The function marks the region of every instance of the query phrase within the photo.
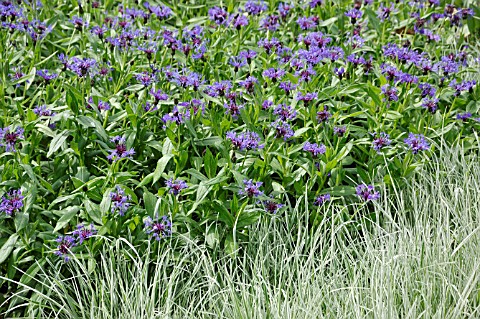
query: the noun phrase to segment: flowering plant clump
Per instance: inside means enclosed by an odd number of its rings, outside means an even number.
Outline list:
[[[480,32],[479,8],[476,2],[336,0],[335,5],[323,0],[293,1],[177,1],[60,1],[53,5],[44,1],[0,1],[0,58],[3,69],[0,104],[0,242],[6,238],[0,270],[15,282],[23,282],[22,273],[44,258],[44,242],[59,237],[54,250],[64,259],[72,256],[69,251],[88,253],[94,261],[111,238],[128,238],[139,250],[148,246],[150,238],[188,237],[191,241],[212,242],[212,235],[226,253],[231,253],[249,237],[252,225],[262,218],[275,219],[294,208],[305,212],[316,229],[320,212],[341,207],[346,223],[363,222],[354,206],[370,211],[375,205],[362,205],[390,195],[394,187],[404,186],[432,156],[439,155],[435,145],[465,145],[466,154],[475,148],[480,127]],[[12,317],[25,316],[13,301]],[[14,295],[20,287],[9,285],[3,294]],[[169,212],[168,219],[154,217],[160,211]],[[175,233],[170,230],[174,219]]]
[[[153,220],[149,215],[144,221],[144,225],[145,233],[149,235],[151,239],[152,238],[158,241],[163,238],[171,236],[172,232],[172,225],[170,221],[167,216],[163,216],[161,219],[157,219]]]
[[[24,196],[22,196],[22,191],[20,190],[16,190],[12,189],[5,195],[0,199],[0,211],[1,213],[5,213],[6,215],[11,216],[16,212],[17,212],[24,206],[23,202]]]
[[[364,201],[372,201],[376,200],[380,198],[380,194],[377,190],[376,192],[375,189],[373,185],[359,184],[356,188],[356,193],[359,198]]]
[[[120,136],[114,136],[110,141],[116,144],[114,149],[110,151],[110,154],[106,157],[111,161],[117,161],[123,158],[130,158],[130,160],[135,153],[135,152],[133,148],[127,149],[125,142],[125,138]]]
[[[112,201],[111,212],[113,213],[117,213],[121,216],[124,216],[131,204],[129,201],[131,200],[130,196],[126,195],[125,196],[125,191],[119,186],[116,187],[116,192],[112,192],[110,193],[111,203]]]
[[[243,180],[244,187],[238,192],[240,195],[244,195],[250,198],[253,197],[258,197],[264,194],[260,189],[263,183],[261,182],[254,182],[252,179],[248,180],[244,179],[246,180]]]
[[[178,195],[182,189],[188,188],[188,186],[186,182],[182,180],[178,179],[176,180],[170,179],[165,182],[168,189],[169,189],[169,193],[173,194],[174,195]]]
[[[16,150],[16,145],[20,139],[24,139],[24,134],[23,136],[24,131],[22,127],[18,127],[14,130],[10,130],[12,129],[10,127],[6,127],[2,129],[0,127],[0,147],[4,147],[5,151],[8,152],[15,152]]]

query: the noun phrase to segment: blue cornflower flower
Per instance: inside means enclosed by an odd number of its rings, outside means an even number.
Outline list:
[[[63,236],[59,236],[56,240],[57,244],[58,242],[57,250],[53,253],[58,256],[63,257],[65,262],[69,261],[70,257],[67,255],[69,255],[72,248],[76,246],[75,238],[71,236],[67,235]]]
[[[111,153],[106,157],[111,161],[117,161],[123,158],[130,158],[130,160],[135,153],[134,148],[127,149],[125,142],[125,138],[120,136],[114,136],[110,141],[116,144],[114,149],[110,151]]]
[[[116,192],[112,192],[110,193],[110,197],[112,202],[111,211],[113,213],[118,212],[119,216],[124,216],[126,212],[130,206],[129,200],[131,199],[130,196],[126,195],[124,191],[120,186],[116,186]]]
[[[16,150],[15,146],[19,139],[23,139],[24,137],[23,132],[24,134],[24,132],[23,128],[19,127],[16,128],[15,131],[11,131],[9,126],[6,127],[2,129],[0,127],[0,147],[5,147],[5,151],[8,152],[15,152]]]
[[[243,180],[244,188],[238,191],[239,195],[244,195],[250,198],[252,197],[256,197],[260,196],[264,194],[259,188],[262,186],[263,182],[255,182],[251,179],[249,180],[245,179]]]
[[[382,148],[391,144],[391,140],[390,139],[389,134],[388,134],[384,132],[380,132],[379,134],[375,133],[373,135],[377,137],[373,140],[372,146],[374,150],[378,153],[380,153],[380,151]]]
[[[328,193],[324,194],[323,194],[315,198],[315,200],[313,204],[315,206],[321,206],[327,202],[327,201],[331,201],[331,195]]]
[[[85,240],[93,236],[97,233],[97,231],[93,223],[91,223],[89,228],[86,226],[82,224],[77,225],[77,229],[72,232],[72,236],[76,236],[76,240],[78,245],[82,244]]]
[[[375,189],[373,185],[367,185],[363,183],[359,184],[356,188],[356,194],[364,201],[370,201],[377,200],[380,198],[380,194],[377,190],[376,192]]]
[[[318,145],[319,144],[315,143],[306,142],[303,148],[303,150],[308,152],[312,154],[313,158],[317,158],[319,154],[320,155],[323,154],[326,152],[326,146],[322,144]]]
[[[15,213],[19,211],[23,206],[23,202],[24,196],[22,196],[22,192],[20,189],[16,190],[12,189],[3,196],[0,200],[0,212],[4,213],[9,216],[11,216]]]
[[[420,151],[428,150],[429,149],[429,145],[424,136],[420,134],[417,134],[409,133],[408,137],[404,139],[404,141],[409,147],[412,151],[413,154],[417,154]]]
[[[169,190],[169,194],[170,193],[174,195],[178,195],[182,189],[188,188],[188,186],[186,182],[182,180],[178,179],[174,181],[172,178],[168,180],[165,183]]]
[[[158,241],[166,237],[170,237],[172,233],[172,224],[168,218],[168,216],[164,216],[160,219],[156,218],[155,220],[148,216],[144,221],[144,229],[146,234]]]

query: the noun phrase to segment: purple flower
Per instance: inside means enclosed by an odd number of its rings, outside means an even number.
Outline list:
[[[245,57],[241,56],[230,57],[229,64],[232,65],[234,67],[234,71],[237,72],[239,68],[243,67],[243,66],[247,65],[247,61]]]
[[[428,83],[420,83],[418,86],[421,91],[422,89],[421,96],[423,98],[429,96],[433,98],[434,97],[436,93],[436,89],[431,85]]]
[[[166,237],[170,237],[172,233],[172,224],[166,215],[160,219],[156,218],[154,221],[149,215],[144,222],[144,229],[146,234],[158,241]]]
[[[393,13],[395,9],[395,7],[393,3],[388,7],[383,5],[383,3],[381,3],[377,13],[378,18],[382,21],[389,19],[391,13]]]
[[[335,135],[339,136],[340,137],[344,136],[344,135],[346,132],[346,126],[335,126],[333,129]]]
[[[113,213],[118,212],[119,216],[124,216],[130,206],[129,200],[131,199],[130,196],[126,195],[124,191],[120,186],[116,186],[116,192],[111,192],[110,195],[111,200],[112,204],[111,209],[111,213]]]
[[[279,104],[274,108],[274,112],[273,113],[278,116],[278,118],[282,121],[294,120],[296,117],[297,112],[296,111],[292,106],[284,104]]]
[[[454,95],[456,96],[460,95],[462,91],[468,91],[472,92],[473,91],[473,87],[476,85],[476,81],[475,80],[469,81],[464,81],[460,83],[457,83],[456,79],[454,79],[450,82],[449,86],[456,90],[455,91]]]
[[[164,101],[168,100],[169,96],[160,89],[156,90],[153,89],[153,87],[150,91],[150,94],[154,97],[155,101],[155,104],[158,104],[159,101]]]
[[[388,134],[384,132],[380,132],[379,134],[375,133],[373,135],[377,137],[373,140],[372,146],[374,150],[379,154],[382,148],[391,144],[391,142],[390,138]]]
[[[249,180],[245,179],[243,180],[244,188],[239,191],[239,195],[244,195],[250,198],[252,197],[256,197],[260,196],[264,194],[263,192],[259,190],[263,183],[261,182],[255,182],[251,179]]]
[[[318,98],[318,94],[316,92],[301,94],[303,93],[299,92],[298,91],[297,98],[299,101],[303,101],[305,106],[307,106],[311,101],[316,99]]]
[[[246,2],[245,7],[245,11],[253,15],[258,15],[262,12],[267,10],[268,8],[267,4],[265,1],[259,0],[250,0]]]
[[[272,105],[273,107],[273,102],[269,100],[265,100],[262,104],[262,109],[266,110],[270,108]]]
[[[23,135],[24,131],[21,127],[17,127],[14,131],[10,131],[10,127],[8,126],[2,129],[0,127],[0,147],[5,147],[5,151],[8,152],[15,152],[16,150],[15,146],[19,139],[23,139],[24,137]]]
[[[261,142],[260,137],[257,133],[249,131],[242,133],[238,134],[232,131],[226,132],[226,138],[231,141],[232,145],[237,149],[242,150],[256,150],[260,149],[264,147],[264,145],[259,143]]]
[[[289,62],[292,59],[293,55],[292,49],[291,49],[287,47],[281,47],[276,50],[277,59],[281,64],[285,64]]]
[[[315,28],[317,24],[317,18],[313,17],[301,17],[297,19],[297,23],[300,27],[302,30],[306,30]]]
[[[148,5],[143,4],[146,6],[150,13],[154,14],[157,18],[161,20],[165,20],[169,18],[173,13],[173,12],[169,7],[161,5],[159,6],[150,6],[147,2],[146,4]]]
[[[185,122],[185,120],[190,118],[190,114],[185,108],[179,109],[177,105],[174,105],[171,113],[166,114],[162,117],[162,121],[166,124],[168,122],[173,122],[177,124],[181,124]]]
[[[73,18],[69,20],[78,30],[80,30],[84,27],[88,27],[88,22],[84,21],[81,17],[75,16]]]
[[[224,9],[216,6],[211,8],[208,11],[209,19],[214,22],[218,25],[226,25],[228,21],[229,16],[228,12]]]
[[[254,90],[255,83],[258,83],[258,81],[255,77],[251,76],[250,76],[245,79],[246,80],[239,82],[240,86],[244,87],[248,92],[252,93]]]
[[[281,3],[278,6],[278,10],[282,18],[286,18],[289,14],[291,10],[292,10],[294,6],[289,4]]]
[[[309,82],[314,75],[316,75],[316,71],[309,65],[306,69],[298,70],[295,72],[295,76],[298,77],[300,82]]]
[[[306,142],[303,148],[303,150],[311,153],[314,159],[318,157],[318,155],[324,154],[326,151],[326,146],[322,144],[318,145],[319,144],[315,143]]]
[[[262,202],[263,205],[267,213],[276,214],[280,208],[281,208],[285,205],[278,203],[276,203],[273,199],[271,200],[266,200]]]
[[[85,58],[81,59],[76,57],[71,58],[68,63],[68,68],[77,74],[77,76],[81,77],[85,77],[86,75],[90,75],[90,78],[94,76],[96,72],[97,63],[95,59],[91,59]]]
[[[361,18],[363,13],[359,10],[355,8],[354,8],[350,10],[346,12],[345,11],[345,16],[349,17],[351,18],[351,22],[352,24],[356,24],[357,20]]]
[[[283,89],[287,95],[293,90],[297,88],[299,86],[296,84],[294,84],[290,81],[284,81],[279,84],[279,88]]]
[[[257,54],[258,53],[252,50],[249,50],[245,51],[240,51],[238,55],[246,59],[248,63],[250,63],[252,59],[256,57]]]
[[[90,31],[91,33],[96,35],[101,39],[103,39],[104,35],[106,34],[108,30],[106,26],[93,26]]]
[[[438,103],[439,99],[435,98],[424,98],[422,101],[422,107],[426,108],[428,111],[432,113],[432,114],[436,112],[438,108]]]
[[[51,111],[49,108],[48,110],[46,105],[42,105],[35,107],[33,110],[34,113],[38,116],[52,117],[52,116],[56,115],[56,113]]]
[[[409,133],[408,137],[404,139],[404,141],[409,147],[412,151],[413,154],[417,154],[420,151],[428,150],[429,149],[429,145],[424,136],[420,134],[417,134]]]
[[[72,248],[76,246],[76,242],[74,237],[67,235],[63,236],[59,236],[56,240],[58,244],[57,249],[54,253],[56,255],[60,257],[63,257],[65,262],[69,261],[70,257],[67,255],[69,255]]]
[[[57,73],[53,73],[46,69],[42,69],[44,70],[38,70],[36,73],[36,75],[42,77],[47,83],[52,80],[57,78],[58,76],[58,74]]]
[[[398,101],[398,95],[397,97],[398,91],[399,90],[394,87],[392,87],[388,84],[386,84],[381,87],[381,90],[385,97],[384,100],[389,101]]]
[[[456,115],[456,119],[465,122],[472,117],[472,114],[469,112],[465,112],[467,113],[460,113]]]
[[[174,181],[172,178],[168,180],[165,183],[169,190],[169,193],[176,195],[178,195],[182,189],[188,188],[187,184],[185,181],[178,179]]]
[[[328,201],[331,201],[331,195],[328,193],[324,194],[323,194],[317,197],[316,198],[313,204],[315,206],[321,206]]]
[[[154,73],[153,72],[151,73],[147,71],[143,71],[145,72],[140,73],[135,76],[136,80],[142,84],[146,87],[149,86],[154,83],[158,82],[157,75]]]
[[[279,138],[283,138],[285,142],[286,141],[290,138],[294,136],[294,132],[289,124],[280,120],[278,120],[273,123],[272,122],[272,127],[274,127],[276,133],[276,137]]]
[[[263,47],[267,54],[270,54],[272,50],[280,48],[282,46],[279,40],[273,37],[269,40],[267,39],[263,39],[259,41],[257,43],[259,47]]]
[[[227,103],[224,103],[224,108],[226,109],[225,114],[229,114],[231,115],[233,119],[237,119],[240,114],[240,109],[244,108],[244,105],[240,105],[235,102],[235,101],[231,101]]]
[[[212,97],[224,96],[225,94],[229,92],[232,87],[232,85],[231,81],[226,80],[219,82],[215,82],[215,83],[206,87],[205,93]]]
[[[230,23],[237,29],[239,29],[243,26],[247,26],[249,22],[248,18],[246,16],[242,15],[238,15],[234,17],[232,16],[230,17],[231,21]]]
[[[117,161],[123,158],[130,158],[130,160],[135,153],[134,148],[127,149],[125,142],[125,138],[120,136],[114,136],[110,141],[116,144],[114,149],[109,151],[112,153],[106,157],[111,161]]]
[[[263,76],[269,78],[274,82],[281,79],[285,74],[285,72],[283,69],[279,69],[269,68],[262,73]]]
[[[393,80],[397,79],[397,77],[401,75],[402,72],[400,71],[394,66],[387,64],[384,63],[380,65],[382,75],[383,74],[384,74],[387,80]]]
[[[261,29],[265,29],[271,31],[276,31],[279,27],[280,26],[279,21],[279,16],[275,15],[267,15],[261,20],[260,25]]]
[[[4,213],[9,216],[11,216],[15,213],[19,211],[23,206],[23,202],[24,196],[22,196],[22,192],[21,189],[15,190],[12,189],[3,196],[0,200],[0,212]]]
[[[326,122],[327,120],[331,118],[332,115],[331,114],[328,110],[328,106],[326,105],[324,105],[324,109],[318,112],[317,113],[317,119],[319,122],[320,123]]]
[[[364,201],[369,201],[378,200],[380,197],[379,191],[375,191],[375,189],[373,185],[367,185],[363,183],[359,184],[356,188],[356,194]]]
[[[342,79],[345,74],[345,69],[343,67],[339,68],[334,67],[336,68],[334,68],[334,73],[338,76],[341,81]]]
[[[72,232],[72,235],[77,237],[77,241],[78,245],[82,244],[85,240],[93,236],[97,233],[97,231],[94,226],[92,222],[89,228],[86,226],[82,224],[77,225],[77,229]]]

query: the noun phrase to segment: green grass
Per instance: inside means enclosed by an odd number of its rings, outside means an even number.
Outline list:
[[[243,244],[236,257],[212,255],[202,246],[182,238],[160,249],[157,257],[152,261],[150,253],[137,251],[125,240],[115,240],[103,254],[101,263],[94,265],[85,260],[75,259],[63,267],[72,267],[75,278],[64,278],[58,273],[42,273],[36,276],[38,291],[25,301],[33,318],[67,318],[279,318],[480,318],[480,165],[477,152],[468,156],[462,155],[461,148],[443,152],[409,182],[409,186],[383,197],[389,200],[375,204],[375,219],[381,221],[381,226],[372,220],[364,219],[357,232],[352,231],[353,224],[342,222],[340,211],[332,211],[333,206],[321,210],[324,217],[314,232],[308,226],[306,214],[297,209],[289,210],[277,218],[262,220],[251,233],[249,243]],[[363,207],[356,213],[365,215],[367,208]]]

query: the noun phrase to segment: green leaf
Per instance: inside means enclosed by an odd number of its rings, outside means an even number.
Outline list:
[[[0,249],[0,264],[2,264],[7,259],[14,247],[18,239],[19,235],[15,233],[14,235],[13,233]]]
[[[17,232],[18,232],[26,227],[29,221],[29,216],[28,212],[24,211],[20,211],[15,214],[14,224],[15,222],[15,228]]]
[[[336,187],[329,188],[322,191],[322,193],[328,193],[333,196],[347,196],[352,195],[356,193],[355,187],[351,186],[334,186]]]
[[[150,192],[146,190],[145,190],[143,195],[144,205],[145,203],[145,208],[147,212],[150,216],[154,216],[155,212],[156,203],[157,201],[157,197]]]
[[[49,157],[61,147],[69,135],[70,131],[68,130],[64,130],[63,132],[55,136],[52,140],[50,144],[49,150],[47,154],[47,157]]]
[[[242,213],[238,219],[237,224],[237,228],[241,228],[254,224],[261,216],[260,212],[247,212],[249,213],[242,212]]]
[[[204,165],[207,176],[211,179],[212,178],[216,175],[217,165],[217,161],[211,152],[207,147],[206,152],[204,158]]]
[[[78,206],[73,206],[75,207],[71,207],[67,208],[63,214],[57,222],[56,226],[53,232],[56,232],[65,227],[76,214],[80,209]]]
[[[222,145],[223,141],[223,139],[219,137],[215,136],[216,137],[208,137],[203,139],[197,140],[194,141],[194,144],[198,146],[214,146],[217,148],[218,148]]]
[[[167,154],[158,160],[156,168],[153,175],[153,184],[157,182],[161,177],[168,163],[173,156],[173,154]]]

